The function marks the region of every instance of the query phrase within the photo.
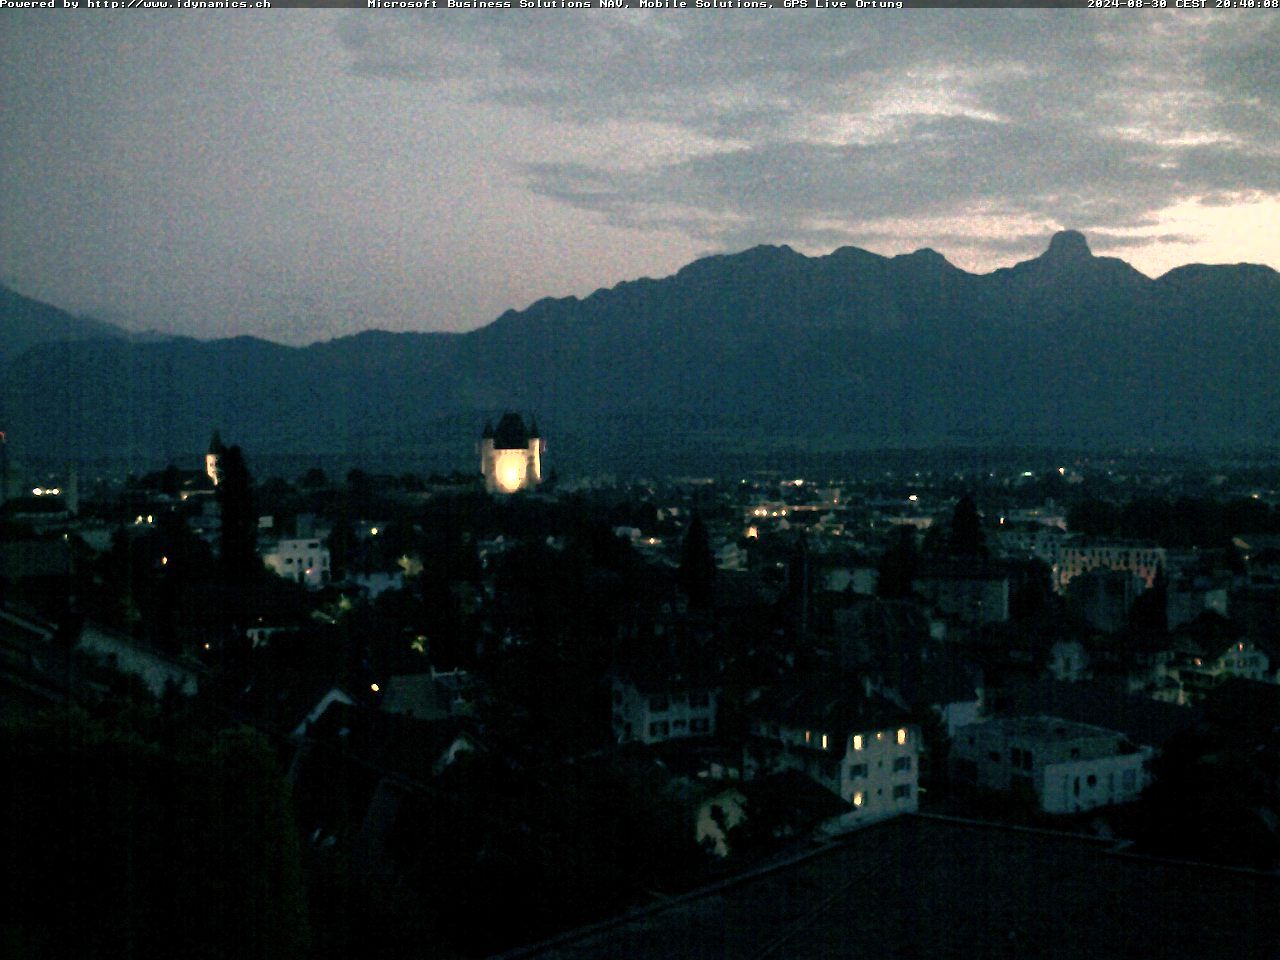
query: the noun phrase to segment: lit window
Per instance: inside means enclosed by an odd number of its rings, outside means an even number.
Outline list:
[[[857,808],[863,806],[864,802],[864,795],[862,791],[858,791],[853,794],[852,801],[853,805]]]
[[[824,751],[828,749],[828,734],[821,734],[821,747]]]
[[[897,732],[897,742],[900,746],[907,742],[907,730],[904,728],[900,728]]]
[[[805,743],[810,743],[812,736],[811,731],[807,730],[804,733],[804,739]]]
[[[861,735],[853,735],[853,749],[856,751],[860,751],[864,749],[863,736]]]
[[[883,740],[883,731],[877,731],[875,735],[877,741]]]

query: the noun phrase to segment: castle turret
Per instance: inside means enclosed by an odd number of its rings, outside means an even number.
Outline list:
[[[534,485],[540,484],[542,480],[541,465],[541,457],[544,447],[537,425],[536,418],[531,420],[528,445],[529,459],[530,482]]]

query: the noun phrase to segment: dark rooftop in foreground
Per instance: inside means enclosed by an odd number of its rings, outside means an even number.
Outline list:
[[[729,960],[771,957],[817,960],[836,958],[1062,958],[1219,958],[1273,960],[1280,955],[1280,878],[1207,866],[1176,863],[1110,852],[1111,844],[1081,837],[912,816],[865,828],[828,851],[786,867],[689,898],[635,918],[595,928],[537,948],[505,955],[561,960],[608,957],[612,960]]]

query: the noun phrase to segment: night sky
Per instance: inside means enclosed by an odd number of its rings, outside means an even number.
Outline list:
[[[368,329],[465,331],[544,296],[582,295],[628,278],[666,275],[699,255],[779,242],[816,255],[848,243],[889,255],[931,246],[965,269],[985,271],[1039,254],[1055,229],[1083,229],[1096,253],[1123,257],[1151,276],[1186,262],[1280,261],[1280,11],[909,10],[905,11],[343,11],[58,13],[8,10],[0,22],[0,282],[65,308],[142,329],[209,337],[250,334],[298,344]]]

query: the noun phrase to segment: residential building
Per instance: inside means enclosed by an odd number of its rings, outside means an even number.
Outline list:
[[[1152,754],[1151,748],[1135,746],[1120,732],[1049,716],[1028,716],[996,719],[958,729],[951,748],[951,768],[959,781],[1033,801],[1047,814],[1067,814],[1137,800],[1148,781],[1148,763]]]
[[[705,737],[715,734],[718,689],[709,683],[695,681],[680,675],[661,676],[656,673],[641,675],[634,673],[615,676],[612,681],[612,730],[618,743],[635,742],[650,744],[691,737]]]
[[[999,565],[979,562],[955,561],[939,561],[922,566],[913,583],[915,592],[924,597],[941,613],[971,624],[1002,622],[1009,619],[1010,577],[1009,572]]]
[[[820,557],[815,560],[815,581],[821,589],[832,592],[850,592],[860,595],[872,596],[876,594],[878,579],[878,564],[869,558],[851,554],[847,555],[831,555]]]
[[[1070,599],[1090,626],[1105,632],[1116,632],[1127,625],[1133,605],[1146,588],[1141,577],[1131,571],[1100,568],[1082,573],[1074,577],[1066,591]]]
[[[1083,539],[1068,539],[1058,546],[1053,572],[1054,591],[1060,592],[1077,576],[1090,571],[1104,568],[1132,573],[1141,578],[1147,588],[1154,585],[1158,571],[1167,567],[1166,550],[1151,543],[1115,541],[1095,541]]]
[[[789,770],[801,772],[851,805],[850,814],[859,821],[875,820],[914,811],[918,808],[920,729],[907,722],[905,711],[861,685],[827,681],[817,686],[765,695],[751,707],[750,735],[744,760],[744,776],[757,777]]]
[[[1037,559],[1052,567],[1056,561],[1059,547],[1066,539],[1066,532],[1055,526],[1047,526],[1037,523],[1011,523],[1002,518],[1002,522],[994,531],[992,538],[993,551],[999,557],[1012,560]]]
[[[330,553],[320,540],[313,539],[281,539],[268,546],[262,557],[264,564],[280,576],[314,589],[328,584],[330,577]]]
[[[469,716],[473,714],[478,688],[476,681],[465,670],[438,672],[433,669],[428,673],[391,676],[386,682],[379,706],[384,712],[402,714],[424,721],[444,719],[453,716]]]
[[[1230,578],[1225,576],[1188,575],[1172,577],[1168,583],[1166,606],[1168,629],[1172,630],[1195,619],[1206,611],[1211,611],[1225,618],[1229,615],[1229,598]]]
[[[1175,673],[1179,684],[1179,704],[1200,702],[1211,691],[1225,681],[1233,678],[1274,683],[1269,655],[1251,640],[1244,637],[1229,641],[1207,638],[1197,641],[1184,635],[1174,637],[1178,644]]]

